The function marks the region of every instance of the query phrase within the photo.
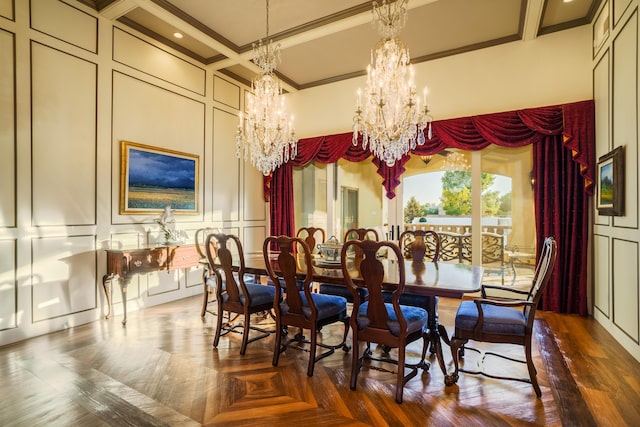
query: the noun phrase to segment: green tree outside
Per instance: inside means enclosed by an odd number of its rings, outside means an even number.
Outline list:
[[[443,191],[441,199],[443,209],[447,215],[469,215],[471,212],[471,173],[468,171],[446,171],[442,177]],[[510,213],[511,203],[511,196],[506,197],[506,195],[501,197],[497,191],[486,191],[495,182],[495,175],[483,172],[481,175],[481,187],[483,204],[482,209],[483,216],[492,216]]]
[[[425,207],[418,202],[413,195],[408,201],[404,209],[404,219],[405,223],[411,223],[414,218],[419,218],[425,216]]]

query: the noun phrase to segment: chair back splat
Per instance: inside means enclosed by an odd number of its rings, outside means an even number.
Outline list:
[[[481,291],[482,297],[471,301],[463,301],[458,308],[455,319],[455,332],[451,340],[451,350],[455,368],[454,373],[445,377],[445,384],[451,385],[458,381],[459,372],[484,375],[488,377],[526,382],[532,385],[537,396],[541,398],[541,391],[536,378],[536,372],[531,352],[533,328],[537,306],[553,272],[557,255],[557,244],[553,237],[547,237],[542,245],[531,288],[527,291],[497,285],[483,285]],[[529,378],[515,378],[495,375],[480,369],[459,369],[459,362],[463,357],[466,349],[482,353],[474,348],[465,346],[469,340],[480,342],[516,344],[524,347],[525,361],[520,361],[495,352],[485,352],[479,360],[484,362],[484,355],[491,355],[527,364]]]
[[[312,254],[318,252],[317,244],[325,243],[326,237],[326,233],[323,228],[315,227],[302,227],[296,232],[296,237],[303,239],[308,246]]]
[[[373,360],[397,364],[396,391],[395,401],[402,404],[404,384],[416,375],[420,368],[427,369],[429,365],[424,361],[427,345],[427,325],[428,315],[426,309],[402,305],[399,300],[404,291],[405,279],[404,260],[400,249],[395,243],[387,241],[379,242],[371,240],[350,240],[344,244],[341,254],[341,266],[346,284],[354,298],[351,322],[353,346],[350,388],[355,391],[357,384],[357,379],[363,365]],[[399,270],[399,280],[391,294],[391,302],[385,303],[383,296],[383,287],[385,275],[383,262],[396,262]],[[424,342],[421,358],[417,363],[406,363],[405,351],[407,345],[420,339]],[[357,297],[360,287],[366,288],[369,296],[368,301],[362,302]],[[379,343],[383,348],[382,355],[376,355],[371,349],[371,343]],[[348,252],[350,248],[355,249],[355,259],[349,259]],[[390,349],[397,349],[397,357],[393,359],[389,353]],[[366,348],[361,356],[360,343],[365,343]],[[382,252],[386,254],[387,258],[381,259]],[[406,368],[410,371],[405,374]]]
[[[316,362],[334,353],[336,347],[348,352],[350,348],[346,343],[349,327],[349,319],[346,299],[340,296],[324,295],[312,291],[313,267],[311,261],[311,250],[302,238],[283,236],[266,238],[263,247],[264,262],[270,279],[275,286],[275,295],[279,295],[274,304],[276,327],[276,337],[272,364],[277,367],[280,354],[295,342],[297,348],[302,344],[309,344],[309,358],[307,375],[312,377]],[[318,333],[324,326],[341,321],[344,325],[344,333],[341,342],[336,345],[318,341]],[[288,334],[288,326],[300,328],[300,332],[286,341],[282,339]],[[307,328],[311,339],[306,339],[302,333]],[[278,251],[277,256],[270,251],[270,247],[276,247]],[[326,349],[317,355],[317,346]],[[304,258],[304,262],[298,262],[300,257]],[[298,271],[300,266],[304,266],[303,271]]]
[[[206,236],[205,246],[208,262],[216,278],[216,298],[218,306],[217,326],[213,344],[213,348],[217,347],[221,336],[242,329],[242,342],[240,352],[241,356],[245,354],[248,343],[267,337],[272,331],[257,327],[251,325],[251,314],[263,313],[265,318],[273,307],[275,296],[275,291],[273,287],[259,284],[247,283],[245,279],[245,261],[241,242],[237,236],[218,233],[213,233]],[[223,322],[225,312],[231,318],[230,313],[241,315],[243,319],[242,323]],[[250,329],[259,333],[250,338]]]
[[[399,242],[402,254],[406,259],[411,259],[414,266],[419,266],[427,262],[432,262],[437,263],[439,258],[440,241],[438,233],[432,230],[406,230],[400,235]],[[425,308],[430,316],[437,316],[438,297],[421,295],[405,294],[400,296],[400,304],[410,306]],[[383,297],[386,302],[392,302],[392,293],[388,290],[383,290]],[[431,344],[429,348],[431,354],[435,354],[437,350],[436,346],[440,344],[431,339]]]

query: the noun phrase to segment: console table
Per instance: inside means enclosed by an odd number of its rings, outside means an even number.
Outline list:
[[[108,307],[108,312],[104,318],[109,318],[112,311],[112,289],[111,282],[118,276],[121,290],[124,316],[121,324],[125,325],[127,320],[126,304],[127,300],[127,289],[133,275],[141,273],[194,267],[200,265],[200,256],[194,244],[175,246],[160,246],[136,249],[127,249],[121,250],[107,249],[107,269],[102,281]]]

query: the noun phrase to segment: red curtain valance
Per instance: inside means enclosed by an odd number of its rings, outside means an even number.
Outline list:
[[[580,166],[580,170],[584,180],[584,190],[589,195],[593,194],[595,168],[594,153],[594,135],[588,131],[593,128],[593,100],[555,106],[535,108],[437,121],[433,122],[432,138],[423,145],[417,147],[390,167],[375,157],[371,159],[382,178],[387,197],[391,199],[395,197],[395,189],[401,182],[400,177],[405,170],[404,166],[412,154],[419,155],[430,155],[435,154],[447,148],[455,148],[472,151],[482,149],[491,144],[507,147],[518,147],[539,142],[546,136],[562,135],[565,146],[571,150],[573,158]],[[357,146],[352,145],[352,132],[302,139],[298,143],[298,156],[289,163],[294,166],[303,166],[312,161],[323,163],[332,163],[341,158],[355,162],[363,161],[372,155],[370,151],[362,149],[360,137]],[[274,177],[283,171],[275,170]],[[265,182],[269,183],[271,177],[267,177]],[[270,186],[266,185],[264,190],[268,190]]]

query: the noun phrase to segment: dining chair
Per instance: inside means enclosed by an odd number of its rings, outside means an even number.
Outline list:
[[[379,241],[379,234],[374,228],[352,228],[345,233],[344,242],[351,240],[370,240]],[[353,297],[350,291],[343,286],[329,283],[321,283],[318,287],[318,292],[324,294],[341,296],[346,298],[349,303],[353,303]],[[368,292],[367,288],[358,288],[358,296],[361,302],[366,301]],[[359,258],[362,254],[354,254]]]
[[[537,372],[533,362],[531,353],[533,328],[536,310],[542,295],[552,275],[557,255],[557,243],[553,237],[545,237],[534,274],[531,288],[527,291],[496,285],[482,285],[481,298],[462,302],[457,311],[455,319],[455,331],[451,341],[451,350],[455,368],[453,374],[445,376],[445,383],[450,386],[457,382],[460,372],[483,375],[491,378],[520,381],[532,384],[537,397],[541,397],[541,391],[536,378]],[[529,378],[507,377],[488,373],[481,368],[488,354],[527,365]],[[524,347],[525,361],[492,351],[481,351],[475,348],[465,346],[469,340],[483,342],[520,345]],[[464,355],[465,350],[473,350],[480,354],[478,370],[459,369],[460,360]],[[500,292],[499,296],[491,296],[492,292]]]
[[[310,226],[311,227],[302,227],[297,230],[296,236],[304,240],[307,244],[312,254],[317,253],[318,251],[317,244],[325,243],[326,237],[326,233],[323,228]]]
[[[375,229],[371,228],[350,228],[345,234],[344,241],[355,240],[368,240],[379,241],[379,234]]]
[[[215,298],[210,300],[212,294],[215,295],[216,284],[215,275],[210,275],[210,268],[205,247],[204,247],[206,236],[219,230],[209,227],[197,229],[195,235],[195,244],[196,250],[200,258],[199,264],[203,270],[202,272],[203,290],[203,298],[201,312],[201,317],[204,318],[207,312],[211,314],[216,315],[214,311],[208,309],[208,304],[216,302]]]
[[[215,274],[211,274],[211,268],[208,261],[205,246],[206,237],[210,234],[215,233],[221,233],[220,228],[206,227],[196,230],[194,239],[196,250],[200,257],[199,265],[202,269],[203,297],[201,312],[201,317],[204,318],[207,312],[213,315],[217,315],[216,311],[209,310],[208,305],[216,302],[215,296],[218,283]],[[244,278],[245,283],[254,283],[256,278],[252,275],[246,274]],[[225,287],[224,279],[220,286]]]
[[[276,295],[283,295],[274,304],[276,331],[274,353],[272,363],[274,367],[278,365],[279,357],[292,343],[301,344],[309,344],[309,357],[307,375],[312,377],[316,362],[334,353],[336,348],[342,348],[346,353],[351,348],[346,342],[349,330],[349,319],[346,299],[339,296],[325,295],[312,292],[313,268],[310,249],[304,240],[297,237],[281,236],[270,236],[264,241],[263,252],[266,270],[275,287]],[[340,343],[332,344],[318,341],[318,334],[322,327],[337,322],[344,322],[344,334]],[[283,336],[287,336],[289,327],[297,327],[301,330],[293,337],[283,342]],[[298,265],[303,267],[302,291],[298,287],[297,278]],[[309,330],[310,340],[306,339],[303,334],[304,329]],[[279,253],[272,255],[270,247],[276,247]],[[317,354],[317,346],[326,349]],[[304,261],[299,263],[299,257],[303,257]],[[274,268],[274,262],[278,268]]]
[[[241,356],[245,354],[248,343],[267,337],[272,331],[251,325],[251,315],[263,312],[268,313],[273,307],[276,292],[274,287],[260,284],[249,283],[245,282],[245,261],[243,249],[238,236],[219,233],[212,233],[206,236],[205,245],[206,254],[209,264],[218,284],[224,284],[224,286],[216,286],[216,297],[218,310],[217,325],[213,346],[217,347],[221,336],[242,329],[242,342],[240,352]],[[223,323],[223,313],[242,315],[243,323],[234,323],[230,318],[229,322]],[[250,337],[250,330],[257,332],[254,336]]]
[[[405,281],[404,260],[400,249],[395,243],[388,241],[377,242],[372,240],[352,240],[344,243],[341,255],[341,265],[346,284],[353,296],[354,302],[351,316],[352,344],[352,358],[350,388],[356,390],[358,375],[366,361],[369,365],[372,360],[397,364],[395,401],[402,404],[404,386],[410,379],[416,376],[420,368],[426,370],[429,365],[425,361],[427,345],[427,328],[428,314],[425,309],[400,304],[400,299],[404,291]],[[385,303],[382,295],[385,270],[383,262],[397,262],[399,273],[399,280],[392,294],[391,303]],[[423,339],[421,359],[416,363],[406,363],[406,348],[410,343]],[[346,254],[352,248],[362,251],[362,258],[359,263],[348,260]],[[367,288],[369,297],[367,301],[361,303],[356,293],[359,287]],[[371,343],[377,343],[384,347],[380,357],[375,356],[371,349]],[[393,360],[388,349],[397,349],[397,358]],[[386,251],[388,259],[382,259],[379,255],[382,251]],[[365,350],[360,354],[360,343],[365,343]]]

